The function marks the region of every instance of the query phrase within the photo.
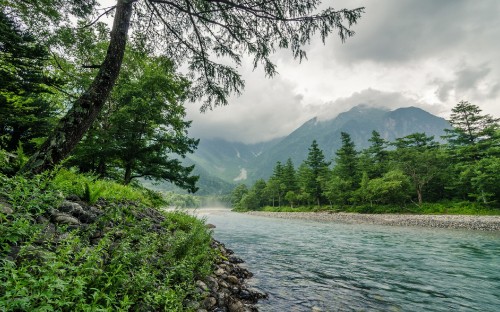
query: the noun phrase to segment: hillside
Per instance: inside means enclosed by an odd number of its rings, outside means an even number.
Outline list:
[[[327,159],[333,159],[336,151],[340,146],[340,132],[348,132],[359,150],[368,146],[372,131],[376,130],[388,141],[417,132],[424,132],[428,135],[434,135],[437,141],[444,133],[444,129],[449,127],[448,122],[444,119],[431,114],[419,108],[413,107],[401,108],[391,111],[387,109],[370,107],[365,105],[359,105],[329,120],[323,120],[319,116],[308,121],[284,138],[256,144],[246,144],[239,142],[230,142],[220,139],[202,139],[195,153],[187,156],[186,163],[196,165],[196,174],[200,175],[199,185],[201,194],[214,194],[223,192],[239,182],[251,183],[257,179],[268,177],[277,161],[285,162],[289,156],[297,167],[307,157],[308,149],[312,141],[316,140],[324,152]]]

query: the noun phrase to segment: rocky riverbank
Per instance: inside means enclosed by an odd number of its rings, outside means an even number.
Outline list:
[[[203,280],[198,280],[196,284],[197,287],[196,292],[201,295],[203,299],[201,303],[197,301],[187,305],[191,308],[195,308],[197,312],[251,312],[258,311],[254,305],[260,299],[267,298],[267,295],[256,289],[248,287],[245,282],[248,278],[252,277],[252,273],[240,265],[244,261],[234,255],[233,251],[225,247],[223,244],[215,240],[212,243],[212,247],[220,253],[219,259],[212,274]]]
[[[448,228],[474,230],[489,231],[500,231],[500,216],[484,216],[462,215],[413,215],[391,214],[368,214],[346,213],[316,212],[269,212],[253,211],[247,214],[252,215],[288,219],[300,219],[330,222],[335,222],[353,224],[361,223],[364,224],[372,224],[398,226],[410,226],[440,228]]]
[[[36,214],[17,211],[16,207],[0,196],[0,230],[7,229],[4,239],[10,240],[9,225],[25,215],[28,219],[20,225],[25,227],[24,231],[33,231],[27,239],[0,248],[0,271],[10,268],[14,273],[0,276],[0,301],[7,298],[0,306],[0,311],[31,310],[40,306],[40,300],[31,299],[26,293],[38,293],[38,289],[24,290],[18,296],[13,288],[24,282],[14,276],[23,268],[33,266],[37,268],[36,273],[24,274],[34,280],[50,280],[56,277],[61,289],[50,290],[49,295],[56,299],[46,304],[56,311],[58,304],[66,304],[60,297],[67,296],[66,284],[69,289],[80,286],[79,295],[83,305],[96,307],[93,297],[84,295],[90,292],[110,298],[100,305],[118,307],[123,301],[123,294],[131,298],[128,309],[146,311],[187,309],[198,312],[247,312],[256,311],[255,302],[268,296],[258,290],[247,286],[245,281],[253,275],[242,266],[243,260],[235,256],[231,250],[212,238],[208,228],[214,227],[190,216],[177,213],[166,213],[127,201],[113,203],[101,200],[91,206],[76,196],[69,196],[58,205]],[[155,303],[151,295],[161,296],[159,285],[165,285],[165,298],[180,300],[172,308],[166,308],[168,303]],[[27,308],[15,309],[22,297],[23,303]],[[51,267],[62,268],[60,273],[50,271]],[[81,310],[76,305],[62,310]],[[79,278],[80,284],[73,286],[74,280]],[[200,278],[211,270],[212,274],[204,278]],[[38,286],[30,282],[25,288]],[[73,304],[78,301],[70,297],[69,302]],[[53,289],[48,282],[43,288]],[[110,281],[111,271],[115,277]],[[15,277],[11,281],[6,275]],[[135,277],[143,274],[148,277]],[[166,279],[167,273],[172,277]],[[185,270],[193,271],[186,274]],[[92,301],[89,305],[85,300]]]

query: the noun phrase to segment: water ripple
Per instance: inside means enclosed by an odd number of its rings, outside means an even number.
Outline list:
[[[454,230],[393,227],[387,226],[325,223],[312,221],[275,219],[224,212],[207,214],[208,221],[217,225],[214,235],[247,261],[247,266],[255,275],[251,282],[270,294],[269,299],[258,304],[261,311],[469,311],[500,312],[500,234]]]

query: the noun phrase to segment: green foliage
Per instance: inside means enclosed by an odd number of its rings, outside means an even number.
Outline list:
[[[148,206],[157,207],[167,204],[165,200],[161,194],[138,186],[127,186],[111,180],[106,180],[98,179],[97,176],[89,174],[77,174],[74,170],[60,169],[51,182],[53,188],[60,191],[65,194],[71,194],[76,195],[92,204],[96,202],[99,198],[109,201],[119,201],[123,200],[132,201],[136,201]]]
[[[215,253],[211,247],[211,237],[203,222],[191,216],[177,212],[165,213],[122,198],[116,203],[101,202],[103,215],[93,224],[73,230],[60,225],[50,232],[46,223],[36,224],[35,220],[51,207],[56,207],[62,198],[58,193],[62,190],[74,190],[94,183],[89,176],[74,177],[74,173],[63,171],[54,186],[47,173],[30,180],[20,177],[8,178],[0,174],[0,205],[5,199],[12,207],[13,213],[0,212],[0,299],[0,310],[5,311],[169,311],[184,311],[185,300],[195,298],[195,281],[211,273]],[[67,181],[71,178],[76,179],[75,184]]]
[[[500,179],[498,173],[500,169],[500,133],[498,120],[488,115],[482,116],[478,107],[461,101],[453,111],[452,122],[457,128],[448,131],[448,145],[437,143],[432,136],[428,136],[424,133],[414,133],[391,142],[385,141],[378,132],[373,131],[370,141],[372,145],[358,154],[349,134],[341,132],[342,147],[336,152],[336,162],[331,170],[315,140],[309,149],[309,156],[295,171],[290,160],[285,167],[278,162],[271,177],[267,182],[259,180],[260,184],[266,183],[265,193],[252,192],[256,185],[252,187],[242,203],[243,196],[236,196],[232,203],[234,207],[247,210],[260,209],[267,211],[295,211],[328,210],[368,213],[436,213],[497,214],[500,201]],[[256,205],[257,199],[263,199],[260,205]],[[391,150],[387,149],[388,144],[396,148]],[[273,206],[263,207],[266,203]]]
[[[175,74],[173,65],[168,59],[149,57],[136,49],[130,49],[124,62],[124,69],[115,89],[98,119],[76,150],[75,155],[70,162],[85,172],[96,172],[102,177],[119,177],[127,185],[134,179],[139,178],[168,181],[194,193],[197,189],[195,184],[199,177],[191,176],[194,166],[184,166],[175,154],[181,157],[193,152],[199,141],[186,136],[191,122],[184,121],[185,109],[183,105],[189,85],[187,80]]]
[[[36,41],[34,35],[23,29],[12,15],[7,13],[6,8],[2,6],[0,13],[0,138],[0,148],[13,152],[22,144],[30,155],[36,147],[37,138],[45,137],[47,132],[51,130],[55,121],[56,107],[46,99],[46,95],[52,92],[52,86],[61,86],[61,82],[48,75],[48,53],[47,48]]]

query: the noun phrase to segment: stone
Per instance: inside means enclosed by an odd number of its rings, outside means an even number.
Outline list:
[[[74,217],[65,213],[57,213],[53,215],[53,219],[55,223],[72,225],[76,225],[80,224],[80,221]]]
[[[0,200],[0,212],[4,214],[9,215],[14,213],[14,211],[9,203],[5,202],[1,199]]]
[[[217,281],[214,277],[208,276],[205,280],[206,284],[210,287],[211,290],[217,292],[219,288],[218,282]]]
[[[243,312],[246,310],[244,310],[245,308],[242,302],[235,300],[229,304],[229,312]]]
[[[245,263],[243,262],[245,261],[240,258],[235,256],[232,256],[228,257],[229,262],[237,264],[241,263]]]
[[[225,273],[224,269],[220,268],[218,269],[213,273],[217,276],[221,276]]]
[[[242,289],[238,295],[239,298],[245,300],[252,300],[253,298],[252,294],[247,290],[246,289]]]
[[[228,276],[226,280],[230,283],[233,284],[238,284],[239,282],[238,278],[236,276],[232,275]]]
[[[204,299],[203,303],[203,307],[207,309],[211,309],[213,307],[217,304],[217,300],[213,297],[208,297]]]
[[[206,291],[207,289],[208,291],[208,286],[202,281],[201,280],[197,280],[196,282],[196,286]]]
[[[213,224],[208,223],[209,224],[207,224],[204,226],[208,229],[212,229],[217,227]]]
[[[220,287],[225,288],[229,288],[229,284],[224,281],[225,280],[220,280],[218,284],[219,284]]]

